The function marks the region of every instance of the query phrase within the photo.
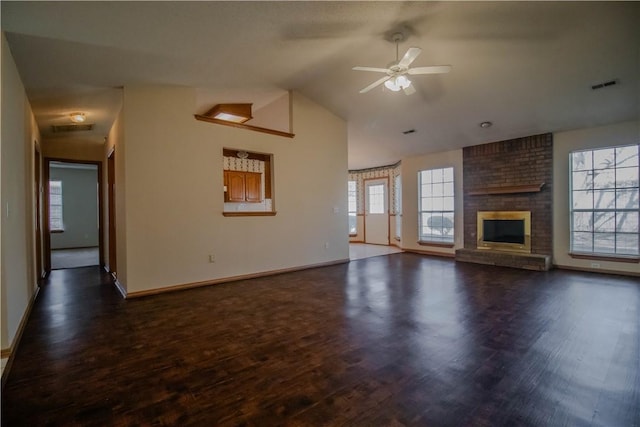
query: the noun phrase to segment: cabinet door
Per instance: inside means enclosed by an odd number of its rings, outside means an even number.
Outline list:
[[[245,202],[245,172],[227,171],[227,194],[229,202]]]
[[[245,193],[247,202],[262,202],[262,194],[261,175],[260,173],[246,172],[245,175]]]

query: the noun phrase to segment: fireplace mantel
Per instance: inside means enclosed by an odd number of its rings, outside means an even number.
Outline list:
[[[511,186],[502,186],[484,187],[471,190],[467,190],[467,194],[471,196],[484,195],[506,194],[529,193],[540,192],[545,184],[544,182],[532,184]]]

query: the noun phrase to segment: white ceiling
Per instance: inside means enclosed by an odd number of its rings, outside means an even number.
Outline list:
[[[2,24],[44,138],[51,138],[51,124],[68,124],[68,113],[84,110],[95,127],[89,136],[98,141],[105,137],[121,104],[121,88],[134,83],[193,85],[200,90],[198,103],[224,93],[225,100],[253,98],[258,105],[289,89],[299,91],[348,121],[350,169],[393,164],[401,158],[527,135],[600,125],[640,118],[640,2],[190,2],[15,2],[1,1]],[[355,66],[386,67],[395,57],[395,48],[388,38],[400,28],[408,38],[400,46],[400,54],[413,45],[423,49],[413,66],[452,64],[451,74],[412,76],[417,92],[410,96],[377,88],[365,94],[357,93],[380,75],[350,70]],[[591,85],[617,78],[617,85],[593,91]],[[485,119],[495,124],[487,130],[478,126]],[[401,132],[416,129],[410,136]]]

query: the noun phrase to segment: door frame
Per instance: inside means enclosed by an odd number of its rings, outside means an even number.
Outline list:
[[[115,148],[107,155],[107,193],[108,225],[108,245],[109,273],[115,278],[117,274],[117,270],[116,221],[115,206],[116,202],[115,197],[116,188],[115,161]]]
[[[34,177],[35,219],[35,247],[36,269],[36,281],[39,286],[41,280],[47,275],[43,268],[43,222],[42,207],[43,199],[42,158],[40,150],[36,141],[34,141]]]
[[[386,200],[387,230],[387,246],[389,246],[391,242],[390,237],[390,197],[389,176],[382,176],[384,177],[371,178],[367,178],[363,179],[363,200],[364,206],[363,237],[364,243],[367,243],[367,229],[366,225],[367,221],[368,210],[367,201],[368,203],[367,185],[367,181],[377,181],[386,180],[386,192],[385,196]]]
[[[79,160],[62,158],[44,157],[44,176],[43,183],[46,183],[46,191],[43,191],[44,195],[43,224],[44,267],[47,275],[51,272],[51,240],[49,218],[50,217],[49,210],[50,205],[49,198],[50,162],[57,162],[97,165],[97,171],[98,222],[99,250],[99,264],[103,269],[105,264],[104,260],[103,213],[103,194],[102,161]]]

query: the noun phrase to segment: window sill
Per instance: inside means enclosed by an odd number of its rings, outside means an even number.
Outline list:
[[[640,256],[628,255],[630,256],[618,255],[592,254],[588,253],[569,253],[569,256],[575,259],[580,259],[595,260],[617,262],[636,263],[640,263]]]
[[[429,246],[445,248],[453,248],[455,245],[455,243],[442,242],[438,242],[428,241],[419,240],[417,243],[422,246]]]
[[[237,212],[222,212],[223,216],[228,217],[259,216],[275,216],[277,212],[273,211],[255,211],[239,212],[235,211]]]
[[[63,230],[50,230],[50,233],[62,233],[65,231]]]

